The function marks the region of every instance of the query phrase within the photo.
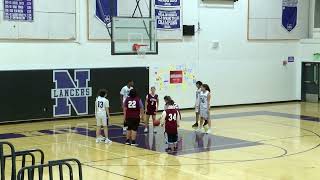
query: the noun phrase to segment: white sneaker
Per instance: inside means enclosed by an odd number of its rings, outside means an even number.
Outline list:
[[[157,130],[154,126],[153,133],[157,133]]]
[[[211,132],[211,128],[208,128],[206,132],[206,134],[210,134]]]
[[[100,138],[96,138],[96,143],[101,143],[102,141],[103,140],[99,137]]]
[[[110,139],[106,138],[104,142],[106,143],[104,144],[111,144],[112,142]]]
[[[123,127],[123,135],[126,135],[127,133],[127,127]]]
[[[148,128],[145,128],[144,131],[144,133],[148,133]]]

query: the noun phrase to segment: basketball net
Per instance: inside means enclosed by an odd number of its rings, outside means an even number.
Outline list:
[[[142,58],[145,57],[147,48],[148,45],[142,44],[133,44],[132,47],[133,52],[136,52],[138,56]]]

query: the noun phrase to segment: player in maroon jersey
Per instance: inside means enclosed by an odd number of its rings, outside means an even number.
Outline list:
[[[137,131],[139,126],[140,120],[143,116],[144,109],[143,104],[140,98],[138,97],[137,92],[135,89],[131,89],[133,90],[130,90],[129,95],[126,100],[125,99],[124,106],[125,112],[126,122],[128,126],[127,133],[127,139],[125,143],[125,144],[135,146],[137,146],[136,139]]]
[[[153,123],[156,119],[156,114],[158,110],[159,99],[157,94],[155,93],[156,89],[155,87],[151,87],[150,93],[146,96],[145,107],[146,108],[145,113],[146,111],[145,127],[144,132],[146,133],[148,132],[148,128],[150,116],[152,117]],[[154,126],[154,133],[156,133],[157,132]]]
[[[180,118],[181,121],[181,114],[179,106],[178,106],[170,96],[165,96],[164,99],[165,103],[164,108],[164,110],[168,109],[169,105],[170,107],[169,103],[172,101],[173,102],[173,106],[174,106],[176,110],[178,110]]]
[[[178,134],[178,130],[180,119],[180,114],[179,112],[174,105],[175,104],[173,100],[171,100],[167,102],[167,106],[168,105],[166,110],[164,110],[159,120],[161,121],[162,126],[166,127],[165,128],[165,132],[167,135],[168,149],[166,150],[171,151],[178,149],[177,148]]]

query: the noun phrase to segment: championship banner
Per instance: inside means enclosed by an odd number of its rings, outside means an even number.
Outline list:
[[[96,0],[96,14],[95,12],[96,17],[100,20],[105,24],[109,24],[111,21],[111,17],[113,16],[117,16],[117,0]]]
[[[34,17],[33,2],[33,0],[4,0],[4,20],[21,21],[33,21]]]
[[[282,24],[289,32],[293,30],[296,27],[297,23],[297,10],[298,0],[283,0],[282,3]]]
[[[181,27],[181,22],[180,9],[176,10],[157,9],[156,10],[155,8],[156,20],[156,28],[159,29],[173,30],[182,28]]]
[[[155,4],[156,6],[160,6],[175,7],[180,6],[180,0],[155,0]]]

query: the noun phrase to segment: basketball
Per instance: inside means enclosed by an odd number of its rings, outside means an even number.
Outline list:
[[[159,126],[160,124],[160,120],[156,120],[153,122],[153,126]]]

